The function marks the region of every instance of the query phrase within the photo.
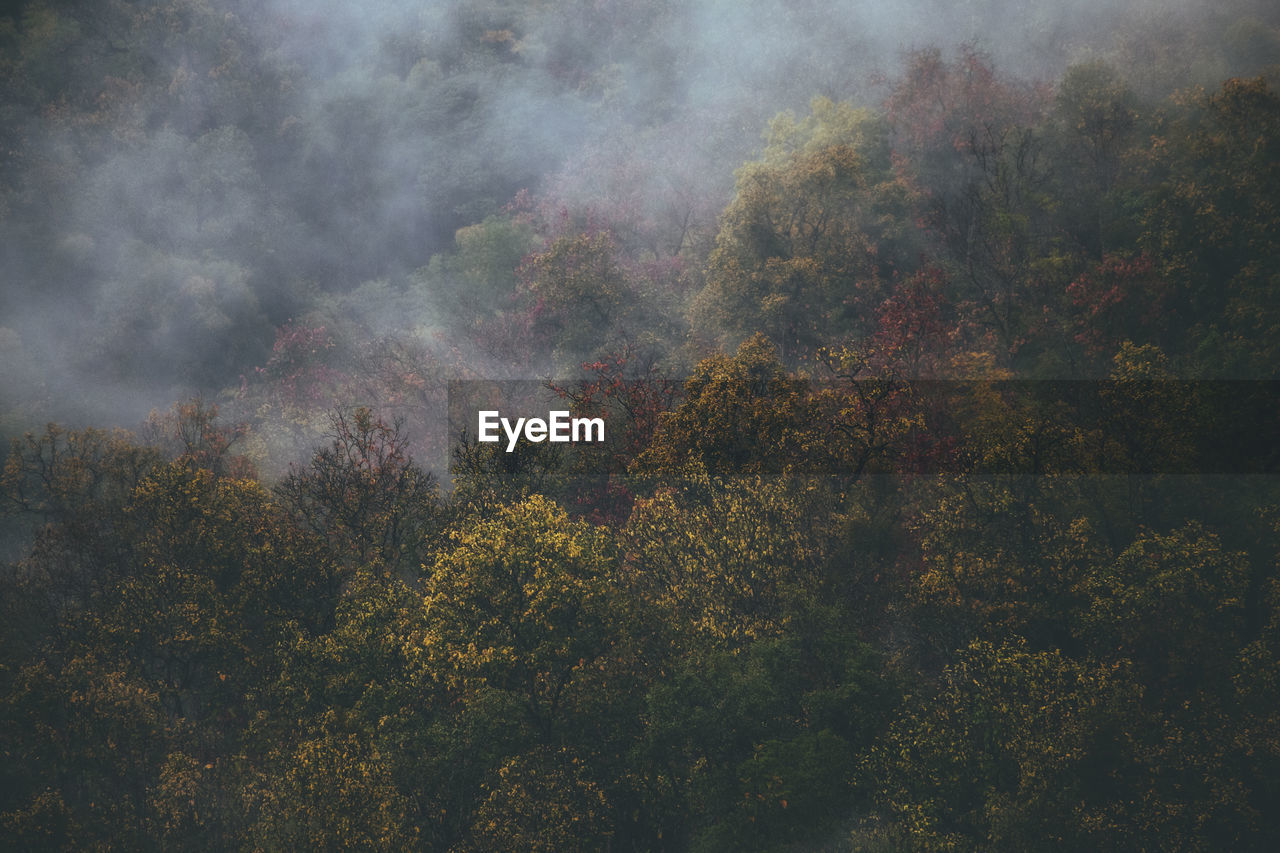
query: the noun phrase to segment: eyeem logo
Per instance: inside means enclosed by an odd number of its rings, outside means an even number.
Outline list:
[[[513,452],[522,433],[526,440],[536,443],[547,441],[555,443],[604,442],[604,420],[600,418],[571,418],[568,411],[550,411],[546,420],[539,418],[517,418],[514,424],[495,410],[483,410],[478,412],[478,426],[477,433],[479,442],[495,443],[501,441],[497,431],[500,425],[508,440],[507,453]]]

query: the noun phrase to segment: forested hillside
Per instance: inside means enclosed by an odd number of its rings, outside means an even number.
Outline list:
[[[0,497],[0,848],[19,850],[1276,850],[1280,845],[1280,20],[1271,3],[1063,3],[1014,15],[1000,2],[621,3],[554,0],[406,5],[194,0],[29,0],[0,10],[0,432],[7,441]],[[523,399],[604,419],[607,441],[594,445],[478,443],[474,403]]]

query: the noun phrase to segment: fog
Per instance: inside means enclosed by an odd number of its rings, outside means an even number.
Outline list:
[[[3,26],[3,150],[0,161],[0,428],[9,433],[53,418],[76,424],[135,426],[152,410],[198,393],[234,408],[271,358],[277,329],[295,320],[325,325],[333,345],[374,357],[395,344],[438,357],[444,371],[465,363],[474,375],[505,370],[449,308],[472,284],[445,261],[456,248],[454,233],[502,212],[519,196],[547,201],[564,214],[645,221],[653,259],[698,254],[732,192],[734,169],[758,152],[767,121],[782,110],[803,111],[815,95],[874,107],[911,49],[976,45],[1005,73],[1050,86],[1071,63],[1100,57],[1121,66],[1144,98],[1256,70],[1256,55],[1202,49],[1242,18],[1273,34],[1277,15],[1269,2],[1100,3],[1072,0],[1029,6],[1009,0],[878,2],[871,0],[762,0],[359,3],[318,0],[124,2],[46,2],[7,4]]]

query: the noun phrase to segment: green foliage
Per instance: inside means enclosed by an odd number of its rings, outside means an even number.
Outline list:
[[[820,523],[811,517],[816,495],[793,491],[781,482],[752,477],[721,482],[696,473],[675,489],[662,489],[651,498],[638,500],[625,530],[627,581],[644,599],[655,603],[680,633],[689,632],[699,641],[733,644],[786,632],[791,622],[815,603],[824,545]]]
[[[4,745],[10,768],[6,773],[3,826],[10,842],[41,839],[57,849],[119,844],[142,848],[150,835],[148,821],[152,807],[147,784],[162,762],[164,742],[156,735],[164,729],[166,714],[160,693],[124,664],[87,654],[60,662],[32,662],[17,673],[3,707]]]
[[[1243,556],[1223,551],[1218,540],[1193,522],[1166,535],[1148,533],[1140,536],[1112,561],[1096,563],[1079,583],[1088,601],[1077,628],[1081,643],[1100,659],[1127,659],[1135,665],[1144,682],[1177,695],[1187,690],[1213,690],[1216,681],[1227,676],[1231,660],[1243,644],[1246,631],[1244,601],[1247,591],[1247,572]]]
[[[898,831],[901,849],[1009,850],[1122,849],[1157,840],[1136,826],[1128,802],[1139,793],[1124,789],[1125,780],[1133,775],[1135,742],[1141,739],[1140,694],[1122,669],[1071,662],[1058,652],[1033,652],[1020,644],[970,646],[943,675],[937,695],[922,696],[907,709],[873,751],[874,774],[881,780],[880,796]],[[1159,803],[1147,803],[1137,808],[1159,810]]]
[[[657,435],[637,463],[641,471],[677,473],[687,460],[695,460],[713,475],[777,472],[804,456],[813,428],[805,381],[788,375],[778,360],[775,347],[760,334],[743,343],[733,357],[717,353],[700,362],[684,385],[682,402],[672,411],[659,416]]]
[[[529,224],[512,217],[489,216],[481,222],[458,229],[454,237],[454,252],[434,256],[427,268],[417,273],[422,285],[430,288],[433,303],[453,316],[454,322],[469,328],[506,307],[515,293],[518,279],[516,273],[523,259],[534,247],[533,233]]]
[[[486,785],[486,798],[477,811],[470,850],[498,850],[561,851],[598,849],[608,846],[611,834],[608,822],[609,805],[603,791],[586,775],[582,760],[567,750],[556,752],[541,748],[505,761]]]
[[[731,649],[697,648],[673,665],[673,671],[650,689],[645,701],[645,732],[631,759],[650,778],[649,805],[663,836],[692,849],[786,849],[788,844],[812,840],[845,821],[867,804],[867,779],[858,772],[856,757],[881,734],[894,704],[894,687],[884,676],[883,661],[834,620],[821,622],[822,634],[809,640],[793,635],[752,641]]]
[[[617,250],[612,238],[606,231],[559,237],[544,250],[530,255],[522,269],[527,289],[534,302],[535,328],[550,339],[554,364],[560,367],[596,357],[619,343],[619,336],[625,339],[636,308],[635,288],[615,255]]]
[[[250,844],[267,849],[300,848],[395,850],[411,848],[418,842],[416,831],[406,821],[407,797],[395,787],[389,772],[390,757],[370,748],[356,735],[332,735],[299,743],[265,791],[255,792],[260,815],[251,832]]]
[[[126,434],[52,425],[14,440],[0,477],[8,554],[0,579],[0,845],[10,849],[841,850],[1280,849],[1280,600],[1274,400],[1264,385],[1176,383],[1180,377],[1272,377],[1277,361],[1277,97],[1269,78],[1234,79],[1157,104],[1145,73],[1096,60],[1072,65],[1054,87],[1022,84],[974,49],[915,51],[878,106],[814,99],[806,115],[778,114],[756,159],[741,165],[712,247],[702,240],[715,178],[645,196],[651,160],[680,154],[655,140],[686,125],[651,93],[676,86],[690,59],[673,52],[636,87],[632,38],[651,49],[678,20],[675,3],[630,12],[591,2],[460,5],[390,38],[369,80],[343,77],[260,36],[266,13],[195,1],[29,3],[0,27],[0,232],[17,271],[84,305],[83,350],[56,364],[100,363],[94,376],[225,382],[242,358],[265,365],[219,399],[257,424],[226,426],[200,397],[151,418],[145,447]],[[427,471],[437,440],[363,406],[339,411],[313,457],[270,481],[242,456],[314,433],[323,406],[358,395],[395,412],[440,412],[443,376],[475,374],[462,350],[493,354],[493,370],[572,372],[566,404],[610,418],[609,459],[627,470],[598,477],[585,454],[524,442],[514,452],[462,441],[447,494]],[[525,127],[507,97],[516,69],[538,70],[538,102],[554,112],[648,115],[563,168],[587,172],[495,213],[518,186],[531,185],[576,118]],[[22,373],[52,359],[38,328],[0,329],[7,390],[34,406],[62,386],[25,388]],[[1266,20],[1212,24],[1239,63],[1264,66],[1276,36]],[[1202,476],[1244,458],[1265,476]],[[502,113],[502,145],[482,119]],[[1087,386],[1034,379],[1108,377]],[[651,180],[697,171],[682,161]],[[669,370],[691,364],[678,394]]]
[[[499,508],[493,515],[451,535],[450,544],[429,569],[424,596],[425,625],[410,641],[412,656],[430,677],[461,696],[495,690],[512,694],[527,715],[525,720],[547,742],[579,704],[593,705],[596,677],[589,670],[605,663],[616,638],[615,596],[609,579],[615,574],[612,546],[603,532],[581,522],[571,522],[562,509],[538,495],[517,504]]]
[[[24,468],[51,489],[41,508],[58,513],[41,538],[46,544],[12,585],[29,601],[61,602],[29,616],[35,631],[6,654],[6,682],[19,693],[5,713],[5,748],[15,759],[3,807],[9,827],[21,837],[31,812],[57,808],[69,847],[116,843],[143,848],[149,839],[183,837],[197,827],[209,834],[211,847],[243,825],[243,818],[225,805],[230,774],[226,760],[250,711],[245,696],[273,672],[273,646],[285,635],[284,625],[302,625],[314,631],[328,622],[337,586],[330,559],[315,540],[290,526],[258,483],[214,475],[191,455],[165,465],[119,438],[103,443],[92,433],[76,434],[64,445],[61,431],[51,427],[43,441],[29,441],[32,457],[14,456],[8,472],[17,497],[32,498]]]
[[[1101,258],[1124,233],[1124,212],[1111,194],[1121,176],[1122,167],[1133,148],[1140,128],[1138,100],[1115,69],[1103,62],[1095,61],[1070,67],[1059,83],[1049,125],[1049,144],[1061,146],[1054,153],[1054,160],[1062,170],[1065,178],[1057,189],[1062,207],[1058,217],[1076,240],[1095,258]]]
[[[810,353],[836,330],[863,330],[870,311],[883,299],[883,282],[906,253],[910,229],[906,222],[907,189],[890,174],[885,126],[868,112],[819,98],[812,103],[812,115],[798,122],[790,113],[774,119],[763,159],[739,168],[735,198],[723,214],[715,248],[708,261],[707,283],[692,308],[695,329],[729,347],[758,331],[768,335],[788,362]]]
[[[1276,256],[1280,236],[1273,190],[1279,184],[1280,136],[1276,93],[1264,79],[1229,79],[1217,93],[1191,92],[1160,117],[1140,172],[1139,245],[1161,259],[1162,273],[1175,284],[1168,308],[1187,334],[1191,368],[1197,375],[1271,377],[1275,362],[1269,345],[1276,322],[1274,273],[1265,259]]]

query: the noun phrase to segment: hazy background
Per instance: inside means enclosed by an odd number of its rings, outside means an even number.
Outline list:
[[[1140,97],[1159,98],[1181,86],[1209,85],[1276,61],[1276,5],[1262,0],[1102,3],[1068,0],[1031,6],[1010,0],[613,2],[594,0],[392,3],[208,0],[157,2],[41,0],[4,4],[0,19],[0,427],[7,433],[53,418],[78,425],[138,424],[150,410],[199,392],[232,407],[269,373],[280,330],[292,321],[326,329],[313,343],[381,359],[437,359],[443,371],[464,363],[485,374],[487,357],[449,307],[474,286],[449,262],[458,230],[500,213],[517,197],[570,216],[586,211],[651,222],[652,257],[696,256],[732,191],[734,169],[759,149],[766,121],[783,109],[803,110],[815,94],[874,106],[910,49],[968,43],[989,54],[1000,70],[1049,86],[1073,62],[1102,57],[1121,67]]]

